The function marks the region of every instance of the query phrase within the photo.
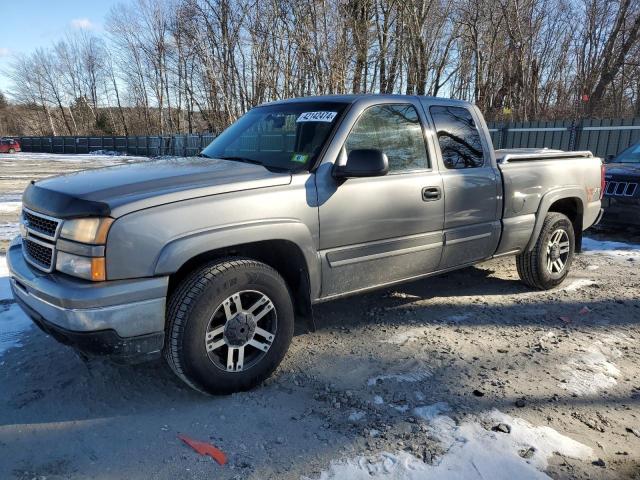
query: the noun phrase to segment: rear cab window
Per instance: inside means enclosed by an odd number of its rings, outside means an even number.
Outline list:
[[[462,169],[483,167],[485,163],[484,150],[479,130],[471,113],[467,108],[455,106],[436,105],[429,108],[435,127],[444,165],[448,169]]]

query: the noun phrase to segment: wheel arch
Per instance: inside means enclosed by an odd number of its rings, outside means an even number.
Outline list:
[[[542,229],[546,215],[550,212],[554,212],[561,213],[567,216],[573,225],[575,237],[575,250],[578,254],[581,251],[584,209],[586,198],[586,194],[584,190],[577,187],[552,191],[543,196],[536,215],[536,220],[530,240],[525,251],[531,251],[534,247]]]
[[[159,256],[155,271],[159,275],[169,275],[168,297],[184,278],[197,267],[213,260],[234,257],[250,258],[267,264],[280,273],[291,290],[296,314],[313,328],[311,300],[316,297],[319,290],[319,266],[313,261],[314,255],[310,246],[311,236],[304,242],[296,241],[290,238],[267,237],[262,239],[242,234],[235,236],[234,241],[223,242],[219,235],[207,234],[178,240],[166,246]],[[238,241],[241,237],[248,241]]]

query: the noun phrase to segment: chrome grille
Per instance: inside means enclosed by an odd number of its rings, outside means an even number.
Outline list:
[[[43,270],[48,272],[52,271],[53,267],[54,247],[43,242],[38,241],[32,238],[23,239],[23,251],[26,259],[33,265]]]
[[[46,272],[51,272],[55,267],[55,243],[58,237],[63,221],[25,208],[23,208],[22,215],[23,236],[22,240],[23,252],[23,256],[30,264],[39,269]]]
[[[633,197],[636,192],[638,187],[638,183],[623,182],[613,181],[607,181],[605,185],[605,194],[611,196],[618,196]]]
[[[24,208],[22,213],[23,219],[23,224],[26,229],[38,235],[51,240],[55,240],[57,237],[58,231],[62,223],[62,221],[46,215],[34,212],[25,208]]]

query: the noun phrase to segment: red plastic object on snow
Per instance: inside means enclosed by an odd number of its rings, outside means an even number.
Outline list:
[[[208,443],[192,439],[184,435],[180,434],[177,437],[194,450],[201,455],[207,456],[207,455],[214,459],[218,464],[223,465],[227,464],[227,456],[220,450],[212,445]]]

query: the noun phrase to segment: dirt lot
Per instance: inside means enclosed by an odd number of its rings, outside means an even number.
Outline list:
[[[6,293],[6,272],[0,263],[0,478],[95,479],[131,478],[316,479],[547,478],[640,478],[640,235],[607,233],[591,235],[586,244],[588,251],[576,258],[570,277],[557,291],[535,293],[518,282],[513,259],[496,260],[440,277],[317,306],[315,332],[295,335],[289,355],[271,379],[255,391],[224,397],[205,397],[180,384],[162,362],[122,368],[103,360],[83,360],[30,325]],[[100,164],[96,159],[80,164],[46,159],[0,156],[0,194],[9,202],[19,202],[18,191],[31,176]],[[228,454],[229,462],[223,467],[189,449],[176,436],[181,433],[213,444]],[[19,204],[13,213],[0,214],[0,226],[15,221]]]

